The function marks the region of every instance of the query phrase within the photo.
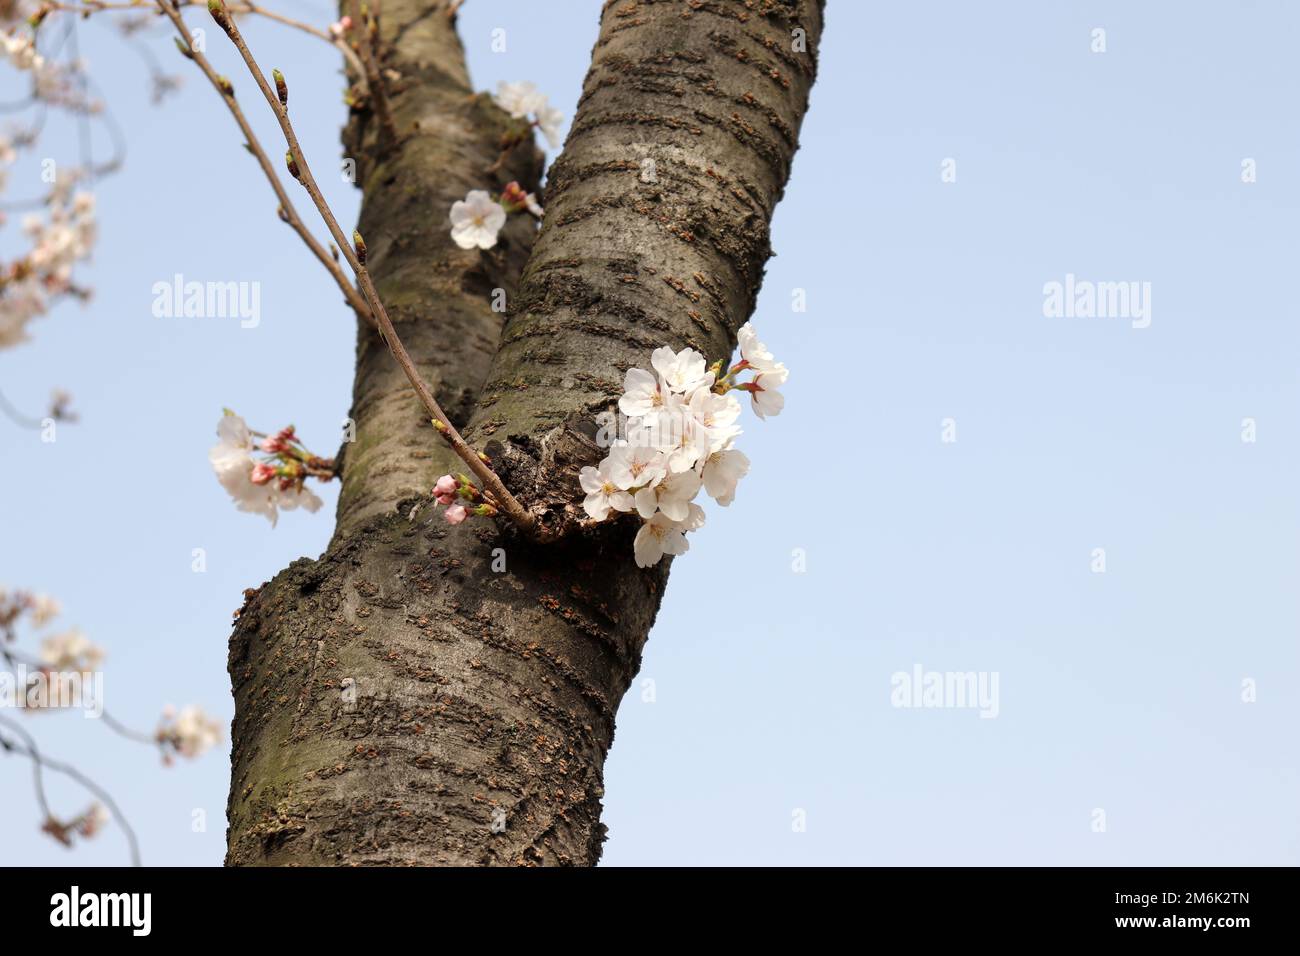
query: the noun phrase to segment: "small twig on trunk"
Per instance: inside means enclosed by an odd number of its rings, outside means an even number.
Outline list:
[[[354,232],[352,241],[348,240],[318,186],[299,143],[285,106],[255,60],[237,25],[228,13],[222,0],[208,0],[208,7],[214,19],[233,42],[276,117],[289,148],[286,158],[291,173],[305,188],[352,270],[378,324],[380,333],[438,430],[458,455],[492,495],[502,511],[524,531],[537,538],[539,529],[536,520],[509,491],[490,467],[464,440],[437,402],[401,341],[379,297],[371,276],[365,266],[365,244],[359,233]]]
[[[362,0],[351,0],[352,17],[357,34],[357,44],[367,88],[367,97],[380,122],[380,149],[391,148],[397,144],[398,137],[387,99],[384,79],[379,70],[372,41],[372,24],[375,39],[378,35],[376,20],[363,10]]]

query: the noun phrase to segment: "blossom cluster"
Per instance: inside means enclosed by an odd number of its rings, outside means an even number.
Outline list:
[[[539,219],[545,214],[534,194],[525,192],[518,183],[511,181],[496,200],[485,190],[471,190],[464,199],[453,203],[449,217],[452,224],[451,235],[455,243],[462,249],[488,249],[495,246],[500,231],[505,224],[508,213],[527,211]]]
[[[102,663],[105,655],[103,649],[91,642],[82,631],[74,628],[63,632],[45,635],[41,641],[39,653],[39,667],[49,673],[80,672],[97,670]],[[25,619],[33,631],[41,631],[63,612],[59,602],[48,595],[19,590],[9,592],[0,586],[0,637],[5,642],[15,642],[18,621]]]
[[[162,749],[165,763],[170,763],[174,754],[189,758],[196,758],[221,741],[222,735],[222,725],[195,706],[188,706],[177,712],[171,706],[164,709],[163,718],[154,736]]]
[[[46,104],[87,113],[99,113],[103,104],[87,97],[79,76],[85,72],[85,64],[77,61],[62,64],[49,60],[37,50],[34,33],[18,31],[0,32],[0,59],[19,71],[31,74],[34,96]]]
[[[530,126],[535,126],[542,132],[551,148],[557,148],[561,144],[560,133],[564,118],[563,113],[550,105],[546,95],[537,90],[533,83],[526,81],[511,83],[499,82],[497,91],[493,96],[494,102],[514,119],[527,120]]]
[[[28,340],[27,325],[32,319],[46,313],[53,298],[65,294],[83,294],[72,284],[73,265],[91,254],[97,235],[94,195],[88,192],[76,191],[71,187],[76,177],[65,174],[61,183],[57,183],[47,198],[47,216],[29,215],[23,220],[23,230],[31,246],[30,251],[9,263],[0,265],[0,349]]]
[[[49,814],[40,829],[66,847],[72,847],[76,837],[93,838],[106,826],[110,818],[108,811],[96,801],[90,805],[86,811],[69,820],[61,820]]]
[[[440,476],[432,492],[437,503],[447,506],[442,515],[448,523],[454,525],[459,524],[471,515],[485,517],[497,514],[498,510],[488,495],[468,477],[462,474],[454,476],[449,474]]]
[[[333,474],[333,462],[314,456],[301,444],[292,425],[272,434],[262,434],[251,431],[243,418],[226,409],[217,427],[219,443],[210,449],[209,459],[220,483],[230,495],[238,510],[263,515],[275,526],[279,512],[302,508],[313,513],[321,507],[322,500],[304,486],[307,476],[329,481]]]
[[[221,740],[221,726],[196,706],[188,706],[178,713],[170,707],[164,709],[163,718],[153,737],[163,754],[164,761],[170,763],[173,754],[195,758]],[[47,635],[41,640],[38,658],[31,663],[47,675],[61,675],[99,670],[104,660],[106,651],[88,639],[82,631],[74,629]],[[50,596],[25,590],[9,590],[0,585],[0,646],[17,642],[17,625],[24,619],[34,632],[43,630],[63,612],[59,602]],[[80,823],[68,824],[69,832],[76,830],[84,836],[91,836],[103,819],[77,818],[82,823],[95,822],[91,832],[80,832]],[[29,663],[24,656],[6,648],[2,658],[7,664]]]
[[[666,554],[678,556],[689,549],[686,534],[704,525],[704,510],[695,500],[702,490],[722,507],[732,503],[739,480],[749,472],[750,459],[732,445],[741,433],[738,423],[742,405],[732,391],[748,391],[754,412],[761,418],[780,413],[785,401],[779,390],[788,376],[747,322],[739,334],[741,360],[724,371],[721,360],[707,369],[705,357],[693,349],[657,348],[651,355],[652,372],[636,367],[627,370],[618,408],[626,421],[621,437],[613,440],[608,455],[597,467],[585,466],[578,477],[585,496],[582,508],[598,523],[617,513],[635,513],[642,523],[634,542],[634,558],[639,567],[653,566]],[[748,382],[737,382],[737,376],[748,371],[754,374]]]

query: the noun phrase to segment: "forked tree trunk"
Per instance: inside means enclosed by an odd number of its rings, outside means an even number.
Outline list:
[[[770,217],[787,179],[816,66],[821,0],[616,0],[605,5],[593,60],[565,149],[550,171],[541,236],[515,216],[495,250],[464,252],[450,242],[447,211],[468,189],[537,182],[539,155],[522,146],[493,174],[506,116],[469,86],[462,49],[446,12],[419,0],[384,0],[384,65],[402,74],[390,98],[403,143],[381,154],[374,120],[364,113],[344,132],[365,195],[360,223],[378,286],[409,349],[472,444],[486,450],[514,493],[552,521],[580,500],[575,472],[600,458],[593,417],[612,406],[628,366],[646,366],[653,347],[695,347],[711,360],[731,355],[737,329],[753,308],[767,256]],[[321,559],[297,561],[249,598],[231,638],[229,666],[236,701],[227,862],[232,865],[349,864],[594,864],[602,851],[603,762],[613,740],[616,707],[635,676],[667,579],[667,561],[643,571],[632,563],[632,522],[538,546],[483,518],[447,527],[427,496],[437,474],[457,470],[380,340],[360,330],[353,407],[357,440],[346,447],[337,532]],[[505,289],[509,320],[490,308],[494,289]]]

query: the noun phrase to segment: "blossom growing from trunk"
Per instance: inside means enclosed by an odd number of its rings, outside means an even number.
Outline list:
[[[462,249],[490,249],[496,244],[498,235],[506,220],[506,212],[500,203],[493,201],[488,193],[482,190],[470,190],[465,199],[454,202],[450,212],[450,220],[452,224],[451,235],[455,243]]]
[[[526,192],[517,181],[511,181],[502,191],[500,203],[508,212],[515,212],[526,211],[540,219],[545,213],[533,193]]]
[[[668,555],[678,555],[687,551],[686,533],[704,526],[705,512],[694,500],[702,488],[723,507],[733,502],[739,480],[749,472],[750,459],[731,445],[742,432],[737,424],[742,405],[730,391],[747,390],[760,417],[779,412],[784,400],[777,389],[788,375],[746,322],[740,335],[741,360],[726,370],[721,360],[707,367],[705,357],[693,349],[656,348],[651,355],[651,370],[628,368],[617,409],[626,417],[625,437],[614,443],[598,466],[582,468],[578,479],[586,497],[582,503],[587,514],[598,522],[624,511],[629,497],[642,524],[633,544],[637,566],[649,567]],[[752,381],[737,384],[736,376],[747,370],[756,372]]]
[[[444,519],[448,524],[457,525],[463,522],[468,516],[489,517],[498,513],[497,503],[491,494],[481,489],[465,474],[444,475],[439,478],[433,490],[434,499],[439,503],[447,506],[443,514]]]

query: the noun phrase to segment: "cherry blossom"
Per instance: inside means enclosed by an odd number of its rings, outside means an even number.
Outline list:
[[[648,432],[643,430],[634,435],[633,441],[613,447],[607,459],[610,463],[609,474],[618,488],[627,491],[644,486],[655,486],[667,474],[667,456],[659,448],[636,440]]]
[[[624,391],[618,402],[619,410],[629,417],[645,416],[658,409],[665,407],[668,400],[669,390],[661,377],[634,366],[625,372]]]
[[[79,630],[74,629],[63,633],[49,636],[43,639],[40,646],[40,661],[52,671],[85,671],[97,669],[104,659],[104,651],[92,642]]]
[[[564,113],[546,104],[536,113],[536,124],[547,140],[552,149],[558,148],[562,142],[560,132],[564,119]]]
[[[496,104],[513,118],[522,119],[547,107],[547,97],[536,88],[535,84],[529,81],[511,82],[502,81],[498,85],[497,92],[492,96]]]
[[[30,251],[7,264],[0,264],[0,349],[28,341],[27,325],[33,319],[46,313],[55,298],[71,293],[85,299],[86,293],[73,285],[72,274],[74,265],[90,255],[97,237],[94,196],[89,193],[75,190],[74,185],[79,176],[75,171],[63,174],[46,199],[45,216],[34,214],[23,218],[23,232],[31,246]]]
[[[748,473],[750,466],[750,459],[742,452],[734,448],[712,452],[700,465],[700,474],[705,492],[721,506],[731,505],[739,480]]]
[[[658,563],[664,554],[677,555],[685,553],[689,548],[683,523],[674,521],[661,512],[644,523],[634,540],[634,559],[638,567],[648,567]]]
[[[170,751],[188,758],[197,757],[222,740],[222,725],[195,706],[186,706],[177,714],[169,708],[164,710],[163,720],[154,736],[164,751],[164,759],[170,762]]]
[[[704,356],[693,349],[688,348],[675,353],[671,348],[661,347],[652,352],[651,365],[662,378],[670,391],[678,393],[692,392],[705,384],[712,385],[711,377],[706,372]]]
[[[450,215],[452,225],[451,234],[454,241],[461,249],[490,249],[496,244],[498,234],[506,220],[506,212],[500,203],[493,201],[488,193],[482,190],[471,190],[464,200],[459,200],[452,204]]]
[[[530,119],[530,124],[538,127],[553,150],[561,144],[560,132],[564,119],[564,114],[550,105],[546,96],[530,81],[498,83],[497,91],[493,96],[494,102],[514,119]]]
[[[607,518],[611,509],[621,512],[631,511],[633,507],[633,497],[618,487],[613,478],[611,459],[607,458],[597,467],[586,466],[582,469],[579,476],[582,489],[587,493],[583,506],[586,513],[595,520],[602,521]]]
[[[674,521],[684,521],[688,517],[690,504],[699,491],[701,484],[701,477],[693,471],[687,471],[677,474],[670,474],[656,486],[647,486],[637,491],[634,500],[638,514],[643,518],[650,519],[658,511]]]

